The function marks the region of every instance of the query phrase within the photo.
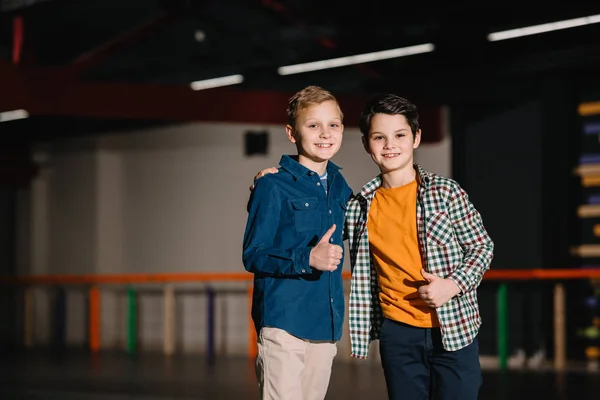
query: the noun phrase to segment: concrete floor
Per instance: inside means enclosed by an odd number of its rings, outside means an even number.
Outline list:
[[[158,354],[145,354],[134,356],[116,352],[101,353],[93,357],[85,351],[70,350],[62,352],[36,349],[0,355],[0,400],[26,399],[33,400],[139,400],[193,399],[198,400],[257,399],[253,363],[247,359],[219,359],[211,366],[200,356],[176,356],[168,358]],[[584,369],[574,370],[561,374],[550,371],[501,371],[485,369],[484,374],[484,384],[480,394],[481,399],[508,399],[512,400],[529,399],[541,400],[566,399],[600,399],[600,373],[588,372]],[[327,399],[386,399],[384,379],[379,365],[372,362],[335,362]]]

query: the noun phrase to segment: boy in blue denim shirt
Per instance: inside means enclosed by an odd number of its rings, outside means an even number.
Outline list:
[[[352,191],[339,171],[338,167],[329,160],[340,150],[343,134],[343,116],[336,98],[329,92],[317,86],[309,86],[289,98],[288,110],[287,138],[297,146],[297,156],[282,155],[278,173],[268,175],[257,181],[248,205],[248,219],[243,242],[243,262],[246,270],[254,274],[254,288],[252,312],[258,339],[258,355],[255,366],[261,399],[323,399],[327,392],[333,359],[337,353],[336,343],[341,338],[344,315],[344,300],[341,267],[343,263],[343,230],[345,205],[352,195]]]

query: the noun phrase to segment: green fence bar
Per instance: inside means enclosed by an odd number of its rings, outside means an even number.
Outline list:
[[[505,370],[507,366],[508,352],[508,321],[507,317],[508,311],[508,290],[506,282],[499,285],[497,296],[497,340],[499,363],[500,370]]]
[[[128,353],[132,354],[135,353],[137,344],[137,311],[136,294],[135,290],[130,286],[127,291],[128,307],[128,322],[127,349]]]

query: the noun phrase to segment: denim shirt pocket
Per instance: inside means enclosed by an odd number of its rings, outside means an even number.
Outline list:
[[[321,228],[321,215],[319,211],[319,199],[316,197],[305,197],[301,198],[290,199],[293,211],[295,227],[298,232],[315,231],[319,231]]]

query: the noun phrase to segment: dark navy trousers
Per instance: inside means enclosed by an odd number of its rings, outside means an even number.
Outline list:
[[[380,354],[385,377],[389,400],[476,400],[482,383],[482,377],[480,364],[477,337],[471,344],[457,351],[448,351],[443,348],[439,328],[423,328],[415,327],[388,319],[384,319],[380,335]]]

